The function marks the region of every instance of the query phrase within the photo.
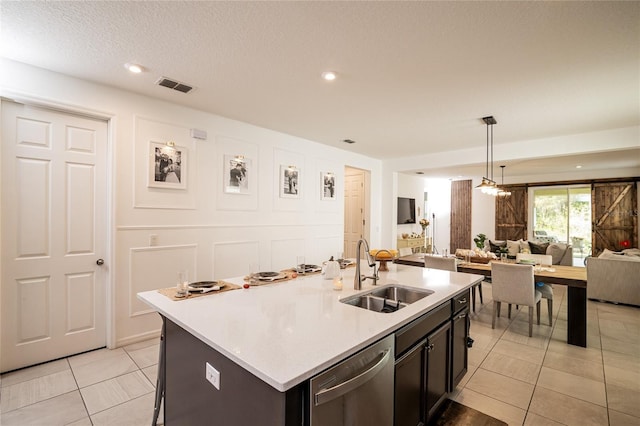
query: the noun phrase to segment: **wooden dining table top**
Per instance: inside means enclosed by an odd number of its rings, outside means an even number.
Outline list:
[[[587,273],[585,267],[579,267],[559,265],[551,265],[550,267],[534,268],[534,277],[536,281],[540,281],[548,283],[566,285],[576,287],[586,287],[587,283]],[[487,264],[470,263],[462,262],[458,266],[458,271],[463,272],[478,273],[481,271],[491,273],[491,263]],[[491,262],[502,262],[497,260]]]
[[[535,280],[547,283],[565,285],[573,287],[581,287],[586,288],[587,284],[587,271],[585,267],[581,267],[558,265],[552,265],[538,269],[534,268],[534,276]],[[491,276],[491,262],[502,262],[499,260],[494,260],[487,264],[479,263],[470,263],[462,260],[457,266],[459,272],[473,273],[487,276]],[[411,264],[417,266],[424,262],[424,254],[411,254],[413,255],[404,256],[398,259],[397,263]]]

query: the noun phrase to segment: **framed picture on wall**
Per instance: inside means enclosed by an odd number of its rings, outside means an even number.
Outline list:
[[[336,180],[334,172],[321,172],[321,200],[336,200],[335,186]]]
[[[250,188],[249,183],[252,178],[252,161],[244,156],[242,155],[224,155],[223,179],[224,185],[224,193],[250,195]]]
[[[187,188],[187,177],[188,173],[187,164],[187,148],[177,146],[172,142],[163,143],[151,141],[149,146],[148,187],[171,189],[181,189],[183,190]]]
[[[286,165],[280,165],[280,197],[285,198],[300,198],[301,180],[301,170],[294,165],[284,166]]]

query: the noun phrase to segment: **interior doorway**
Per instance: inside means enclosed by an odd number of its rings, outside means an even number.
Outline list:
[[[358,240],[363,238],[369,241],[370,217],[370,172],[366,170],[354,168],[346,166],[344,173],[345,178],[344,193],[344,258],[356,258],[356,248]]]
[[[2,100],[2,144],[1,148],[2,206],[1,234],[2,238],[1,285],[1,336],[0,371],[4,372],[106,346],[107,232],[108,213],[107,192],[107,159],[108,125],[104,120]]]

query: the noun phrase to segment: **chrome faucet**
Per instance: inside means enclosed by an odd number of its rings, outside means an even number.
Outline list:
[[[375,286],[377,283],[377,274],[375,269],[376,263],[375,259],[371,257],[370,250],[368,242],[364,239],[360,239],[357,244],[356,253],[356,268],[354,280],[354,290],[360,290],[362,286],[362,281],[366,280],[367,278],[372,279]],[[362,243],[365,247],[365,253],[367,260],[368,265],[374,268],[373,276],[367,276],[361,275],[360,270],[361,270],[360,265],[361,260],[360,258],[360,254]]]

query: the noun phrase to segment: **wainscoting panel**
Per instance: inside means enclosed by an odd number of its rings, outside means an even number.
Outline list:
[[[213,265],[212,278],[217,280],[234,277],[243,276],[249,273],[249,264],[256,260],[259,262],[259,241],[238,241],[234,242],[213,243]]]
[[[305,246],[305,241],[302,237],[295,239],[291,239],[273,240],[271,243],[271,251],[270,249],[272,270],[277,271],[294,267],[296,263],[296,257],[301,255],[305,257],[305,263],[312,263],[316,262],[310,257],[307,259],[308,254],[306,253]]]
[[[147,305],[137,299],[136,293],[140,292],[175,286],[177,282],[177,273],[181,270],[189,270],[189,277],[194,277],[197,270],[197,259],[198,244],[190,244],[187,245],[130,248],[130,268],[129,291],[130,308],[128,313],[131,317],[153,312]]]

